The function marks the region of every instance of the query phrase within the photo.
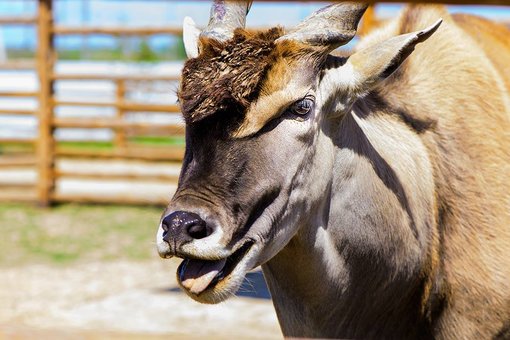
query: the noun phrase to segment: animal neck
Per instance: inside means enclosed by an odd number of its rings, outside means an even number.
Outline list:
[[[334,174],[328,191],[314,209],[315,213],[304,221],[297,234],[282,251],[262,267],[274,299],[275,307],[285,336],[361,338],[375,336],[418,337],[429,332],[428,320],[425,316],[424,292],[430,288],[427,269],[430,261],[429,251],[433,240],[434,221],[432,215],[420,212],[433,210],[433,182],[429,164],[420,141],[404,122],[394,116],[356,110],[343,118],[333,138],[335,146]],[[412,187],[421,189],[411,191]],[[412,329],[404,328],[413,325]]]
[[[413,306],[419,306],[424,282],[417,282],[412,290],[403,285],[398,288],[385,276],[391,276],[391,271],[378,259],[353,250],[350,246],[338,244],[333,226],[324,225],[303,231],[296,235],[282,251],[263,266],[264,275],[272,295],[276,312],[285,337],[326,338],[415,338],[426,337],[431,334],[427,322]],[[413,325],[412,329],[402,327],[404,325]]]

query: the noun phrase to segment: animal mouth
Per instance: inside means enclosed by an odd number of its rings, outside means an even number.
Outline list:
[[[177,276],[180,283],[187,291],[195,295],[198,295],[207,290],[211,290],[220,282],[230,275],[252,247],[254,243],[251,239],[241,246],[229,256],[223,259],[213,261],[192,259],[185,259],[179,266],[177,270]]]

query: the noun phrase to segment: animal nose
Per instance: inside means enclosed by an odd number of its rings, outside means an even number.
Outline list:
[[[195,240],[204,238],[212,234],[212,228],[198,215],[194,213],[182,211],[177,211],[168,215],[162,220],[163,240],[172,245],[172,244],[177,248],[181,244]]]

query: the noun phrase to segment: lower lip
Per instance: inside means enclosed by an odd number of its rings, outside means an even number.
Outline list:
[[[248,241],[230,256],[227,258],[227,262],[224,267],[214,278],[206,289],[205,291],[213,289],[216,285],[231,274],[239,264],[243,260],[254,244],[252,241]],[[229,265],[229,261],[238,251],[242,251],[242,256],[241,253],[239,259],[228,272],[225,276],[225,268]],[[179,281],[183,277],[183,273],[189,260],[185,259],[179,266],[177,270]]]

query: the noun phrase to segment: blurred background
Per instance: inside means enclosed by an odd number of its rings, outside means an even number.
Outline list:
[[[260,271],[251,272],[237,297],[219,306],[198,305],[183,295],[175,285],[175,269],[179,262],[158,260],[155,250],[154,237],[162,209],[175,190],[184,148],[184,129],[175,94],[185,56],[181,35],[181,24],[185,16],[191,16],[200,28],[208,24],[209,1],[114,0],[0,0],[0,233],[0,338],[26,338],[36,336],[44,338],[173,338],[207,337],[279,338],[281,333]],[[256,29],[279,25],[291,27],[327,2],[254,2],[246,26]],[[378,4],[368,11],[359,33],[365,34],[385,20],[395,16],[402,4]],[[473,13],[510,25],[510,7],[449,5],[450,11]],[[356,44],[355,40],[343,48],[350,49]]]

